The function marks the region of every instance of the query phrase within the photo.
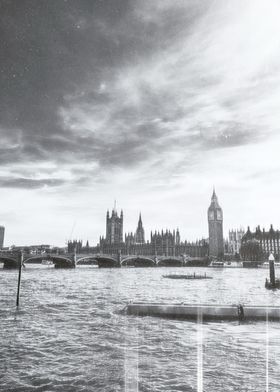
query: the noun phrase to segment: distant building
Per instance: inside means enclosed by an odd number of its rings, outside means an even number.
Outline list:
[[[83,244],[82,240],[74,240],[72,241],[68,241],[67,245],[67,249],[69,253],[74,253],[74,252],[78,253],[82,253]]]
[[[0,226],[0,249],[2,249],[4,245],[4,238],[5,232],[5,228],[4,226]]]
[[[259,261],[268,260],[270,253],[273,253],[275,260],[280,261],[280,231],[274,229],[271,224],[269,231],[265,231],[265,229],[261,230],[259,225],[253,233],[249,227],[242,238],[241,250],[240,248],[241,257],[245,260],[254,261]]]
[[[41,244],[37,245],[21,246],[18,246],[12,245],[10,248],[11,251],[22,251],[26,254],[35,255],[41,255],[47,253],[51,253],[52,251],[52,249],[50,245],[46,244]]]
[[[119,244],[123,242],[123,211],[121,210],[120,218],[115,208],[112,211],[111,218],[109,215],[109,211],[107,211],[106,220],[106,238],[105,240],[107,244]]]
[[[95,248],[97,253],[109,254],[136,255],[149,256],[153,255],[164,256],[177,256],[186,255],[186,256],[203,258],[208,256],[208,243],[204,240],[200,240],[192,243],[186,242],[181,242],[180,234],[178,229],[171,232],[171,230],[151,232],[150,241],[145,241],[145,233],[141,215],[140,213],[137,228],[135,233],[131,233],[125,234],[124,242],[120,241],[119,237],[115,235],[119,240],[119,242],[113,241],[115,242],[110,241],[112,229],[112,218],[108,218],[108,212],[107,214],[107,225],[106,238],[100,237],[99,245]],[[121,213],[121,219],[117,221],[121,226],[121,232],[123,227],[123,213]],[[116,223],[116,212],[114,215]]]
[[[213,190],[212,198],[211,199],[211,203],[208,209],[208,217],[209,239],[209,257],[222,258],[224,254],[223,228],[223,213],[222,209],[219,205],[217,196],[216,195],[215,190]]]
[[[130,232],[130,233],[125,234],[125,241],[124,241],[126,245],[130,246],[131,245],[135,245],[135,234],[132,233],[134,232]]]
[[[235,255],[240,253],[241,242],[245,232],[243,228],[242,228],[235,230],[231,230],[229,231],[228,248],[228,253]]]
[[[100,237],[99,246],[96,248],[97,252],[101,252],[111,254],[117,254],[123,246],[123,212],[121,209],[120,217],[118,214],[115,207],[112,211],[111,218],[107,209],[106,220],[106,237]]]
[[[159,232],[151,233],[151,237],[150,246],[153,254],[159,255],[174,256],[187,255],[185,256],[202,258],[208,256],[208,243],[204,239],[193,242],[181,242],[179,230],[177,230],[172,232],[169,230]]]

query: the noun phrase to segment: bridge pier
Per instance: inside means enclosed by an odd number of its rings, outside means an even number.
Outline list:
[[[9,261],[4,262],[6,261],[4,261],[3,269],[18,269],[18,261],[14,260],[14,261],[9,260]]]
[[[53,262],[54,264],[54,268],[59,269],[71,269],[76,268],[77,258],[76,251],[75,253],[67,256],[68,257],[63,258],[63,256],[52,257]]]
[[[66,265],[56,264],[54,262],[54,268],[59,269],[72,269],[76,267],[75,265],[64,264]]]
[[[6,258],[4,257],[2,260],[3,264],[3,269],[18,269],[19,265],[19,260],[18,255],[17,253],[13,253],[13,254]]]
[[[117,267],[120,268],[121,266],[122,259],[121,252],[119,249],[117,256]]]

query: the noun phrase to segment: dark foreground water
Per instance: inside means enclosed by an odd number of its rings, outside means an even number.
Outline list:
[[[280,323],[249,323],[240,325],[236,322],[197,324],[193,322],[169,320],[149,317],[139,318],[120,313],[129,300],[142,300],[164,302],[168,301],[189,303],[258,304],[280,305],[280,292],[265,291],[264,282],[268,270],[224,269],[181,269],[177,268],[99,269],[92,267],[79,267],[74,270],[56,270],[51,267],[29,266],[23,270],[20,311],[15,311],[17,272],[0,270],[0,391],[101,391],[178,391],[219,392],[236,391],[273,392],[280,391]],[[213,280],[195,281],[164,279],[163,274],[174,272],[195,272],[213,275]]]

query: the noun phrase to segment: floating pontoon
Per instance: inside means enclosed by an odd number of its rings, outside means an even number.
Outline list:
[[[156,316],[169,318],[197,320],[199,318],[205,321],[218,320],[237,320],[242,321],[259,320],[280,321],[280,307],[267,306],[237,305],[211,305],[173,304],[147,303],[129,303],[125,309],[126,313],[130,315],[143,316]]]

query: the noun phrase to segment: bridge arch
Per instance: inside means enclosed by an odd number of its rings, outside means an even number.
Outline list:
[[[19,262],[18,259],[11,256],[5,255],[0,255],[0,262],[4,264],[3,268],[6,269],[13,269],[18,267],[19,266]]]
[[[125,266],[142,267],[151,267],[156,265],[156,262],[152,258],[144,256],[128,256],[121,261],[121,266]]]
[[[49,255],[49,260],[53,261],[55,269],[56,268],[75,268],[75,262],[70,258],[66,256],[58,255]]]
[[[32,262],[36,263],[36,261],[42,262],[42,260],[49,260],[51,259],[49,254],[46,255],[30,255],[28,258],[28,255],[25,259],[24,257],[24,263],[34,263]]]
[[[76,260],[76,265],[84,264],[81,262],[89,260],[87,261],[89,262],[85,264],[94,264],[98,265],[96,264],[98,264],[97,256],[96,256],[90,255],[92,256],[87,256],[79,257],[77,261]],[[93,260],[93,262],[91,263],[90,262],[90,260]]]
[[[117,259],[114,258],[114,257],[102,255],[97,255],[96,258],[98,265],[101,268],[111,268],[118,267],[119,265]]]

